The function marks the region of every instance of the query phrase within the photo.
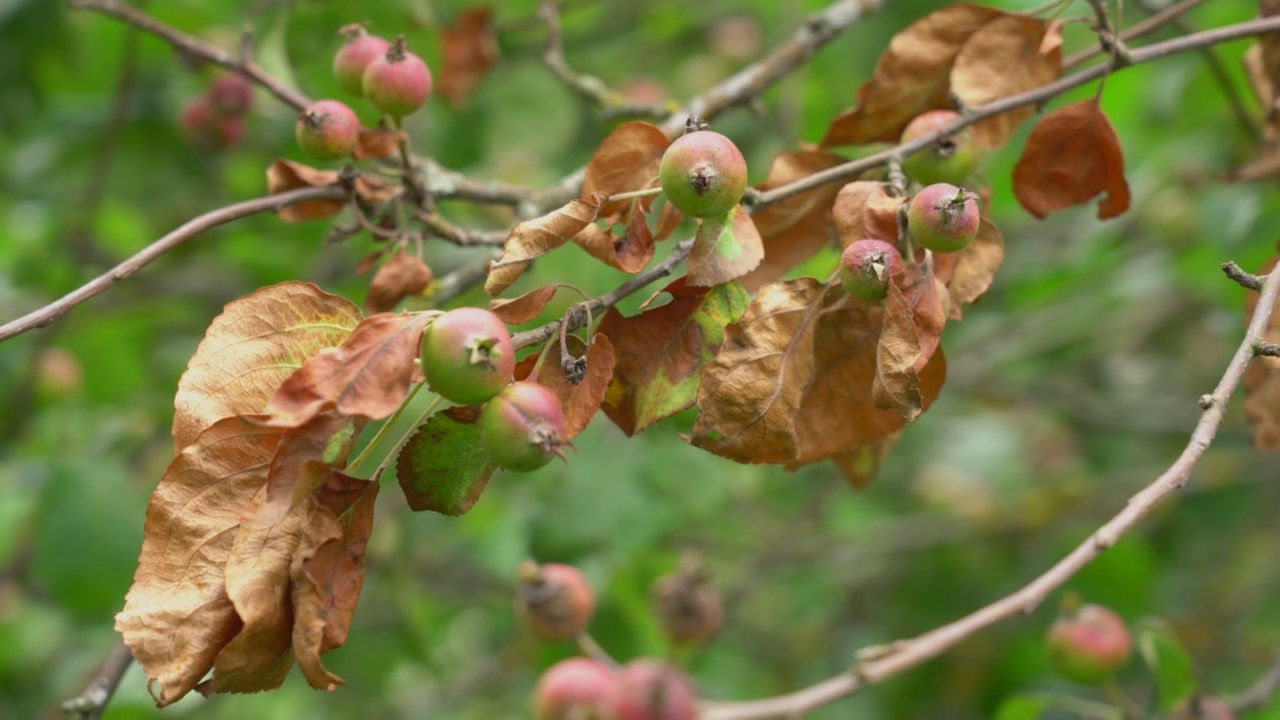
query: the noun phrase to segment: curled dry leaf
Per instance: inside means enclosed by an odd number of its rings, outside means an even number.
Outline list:
[[[660,162],[669,142],[662,130],[649,123],[634,121],[619,126],[602,141],[586,166],[581,200],[586,201],[594,194],[600,192],[613,195],[645,189],[658,175]],[[630,206],[629,200],[608,202],[599,210],[602,217],[628,213]]]
[[[907,202],[909,198],[901,195],[891,195],[889,191],[891,186],[877,182],[867,195],[864,210],[864,223],[867,234],[863,237],[881,239],[891,243],[897,243],[899,239],[899,211]]]
[[[897,410],[905,424],[914,421],[927,407],[922,375],[937,345],[945,320],[937,288],[931,276],[920,276],[907,290],[910,296],[896,283],[890,283],[889,292],[884,304],[884,322],[876,350],[875,379],[872,386],[872,402],[877,408]]]
[[[632,202],[632,210],[626,214],[626,224],[623,236],[615,236],[612,231],[595,224],[589,224],[572,239],[589,254],[610,266],[628,273],[638,273],[651,261],[655,253],[655,239],[647,224],[647,215],[639,198]]]
[[[725,326],[742,316],[750,300],[746,292],[736,283],[732,282],[713,287],[690,287],[684,278],[678,278],[662,290],[672,297],[667,304],[649,308],[634,317],[625,317],[615,308],[610,309],[599,326],[599,331],[611,338],[616,356],[614,371],[605,399],[604,412],[628,437],[642,431],[656,422],[692,406],[696,401],[702,373],[713,360],[723,341]]]
[[[440,95],[456,108],[463,107],[472,93],[494,65],[500,54],[493,18],[492,8],[488,6],[478,6],[464,10],[453,27],[442,27],[440,32],[443,66],[436,88]]]
[[[979,107],[996,100],[1041,87],[1061,77],[1061,49],[1052,46],[1046,51],[1042,49],[1051,27],[1047,21],[1020,15],[1002,15],[992,19],[972,34],[964,44],[950,73],[951,91],[969,107]],[[1035,113],[1035,108],[1029,106],[1005,112],[972,125],[971,131],[978,145],[987,149],[1000,148],[1010,140],[1020,124]]]
[[[791,281],[764,285],[739,321],[727,326],[721,350],[703,373],[698,394],[699,415],[693,430],[693,444],[740,463],[786,463],[793,460],[800,450],[795,421],[814,371],[814,335],[826,287],[810,277]]]
[[[504,246],[503,254],[499,260],[491,266],[485,285],[485,292],[492,296],[500,294],[513,284],[528,267],[529,261],[551,251],[567,242],[594,222],[606,195],[601,192],[588,195],[586,200],[574,200],[546,215],[521,222],[514,226]]]
[[[338,171],[319,169],[285,159],[276,159],[267,169],[268,194],[276,194],[305,187],[319,187],[335,185],[340,181]],[[343,199],[321,199],[297,203],[281,208],[277,215],[286,222],[298,223],[335,216],[342,211],[347,201]]]
[[[281,521],[318,487],[328,479],[333,470],[344,468],[353,445],[365,425],[364,421],[347,417],[335,412],[324,412],[298,427],[286,429],[268,470],[265,495],[258,513],[259,521],[271,524]]]
[[[1014,192],[1020,203],[1031,214],[1042,219],[1050,212],[1085,203],[1104,192],[1108,195],[1098,204],[1099,219],[1109,219],[1124,213],[1129,207],[1131,199],[1128,185],[1124,175],[1124,157],[1115,130],[1095,99],[1076,102],[1060,108],[1042,119],[1031,133],[1013,175]]]
[[[324,410],[333,409],[346,416],[370,419],[380,419],[390,416],[404,401],[414,374],[423,330],[430,315],[400,315],[384,313],[365,318],[341,346],[324,351],[311,358],[281,384],[267,406],[270,425],[281,427],[296,427],[306,423]]]
[[[495,299],[490,301],[490,310],[508,325],[518,325],[532,321],[544,310],[555,294],[564,285],[554,284],[535,289],[515,298],[505,299]]]
[[[382,126],[375,128],[361,128],[354,154],[357,160],[372,158],[383,158],[396,154],[401,143],[407,140],[408,136],[405,132]]]
[[[435,414],[414,433],[400,451],[396,459],[397,477],[410,508],[415,511],[432,511],[451,516],[460,516],[470,510],[478,499],[497,467],[490,458],[479,422],[481,415],[480,407],[457,406]]]
[[[719,285],[741,277],[758,266],[764,255],[764,247],[758,231],[750,215],[739,205],[733,208],[723,217],[702,219],[687,261],[688,271],[686,282],[693,286],[710,286]]]
[[[835,196],[831,211],[831,217],[841,247],[846,247],[857,240],[873,238],[867,224],[866,206],[872,193],[883,193],[881,181],[854,181],[841,187]]]
[[[587,355],[586,377],[577,384],[571,383],[560,361],[560,344],[558,338],[553,341],[550,353],[538,375],[537,382],[552,390],[560,400],[563,409],[568,440],[578,436],[587,426],[602,404],[614,373],[615,361],[615,352],[608,338],[602,334],[596,334]],[[570,342],[572,346],[582,344]]]
[[[834,184],[829,183],[760,210],[752,218],[762,239],[765,256],[758,267],[740,279],[744,288],[752,292],[765,284],[779,279],[797,265],[815,254],[829,242],[828,211],[838,191]],[[783,152],[772,162],[766,182],[755,187],[763,191],[787,184],[843,163],[844,157],[819,151]]]
[[[923,111],[952,106],[949,95],[951,69],[967,40],[988,22],[1008,14],[992,8],[963,3],[948,6],[927,15],[894,36],[877,63],[872,79],[859,88],[856,107],[843,113],[834,121],[820,145],[826,147],[897,141],[907,123]]]
[[[360,310],[345,298],[326,293],[310,283],[287,282],[257,290],[226,305],[222,313],[213,320],[181,379],[175,399],[175,416],[172,430],[175,440],[175,453],[190,444],[202,431],[224,417],[263,412],[279,386],[308,359],[345,341],[361,320]]]
[[[365,302],[366,311],[371,314],[389,312],[395,309],[401,301],[408,297],[420,294],[429,286],[433,278],[432,269],[417,256],[400,250],[383,264],[372,280]]]
[[[987,218],[982,218],[977,235],[973,241],[959,252],[934,255],[935,276],[946,284],[951,303],[950,319],[959,319],[963,316],[962,308],[982,296],[990,286],[1004,258],[1004,239],[997,227]]]
[[[1274,449],[1280,446],[1280,357],[1256,356],[1250,360],[1242,380],[1245,394],[1245,414],[1252,431],[1255,446],[1261,449]],[[1262,339],[1269,342],[1280,342],[1280,311],[1272,315]],[[1245,312],[1246,324],[1256,310],[1260,294],[1250,290],[1245,301]],[[1273,258],[1261,268],[1259,275],[1270,274],[1280,258]]]

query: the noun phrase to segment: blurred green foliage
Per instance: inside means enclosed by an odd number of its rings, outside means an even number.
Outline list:
[[[1199,55],[1189,54],[1126,70],[1107,81],[1103,103],[1123,141],[1135,203],[1125,217],[1103,224],[1085,207],[1037,223],[1016,207],[1009,180],[1025,133],[985,163],[1008,256],[992,291],[945,334],[949,382],[935,407],[910,429],[871,488],[855,493],[825,464],[794,472],[728,463],[683,443],[693,417],[686,412],[629,441],[599,416],[569,461],[528,476],[498,476],[473,511],[459,519],[410,514],[393,487],[381,495],[362,601],[347,646],[325,659],[348,683],[332,694],[314,692],[295,674],[278,693],[187,700],[155,711],[137,667],[128,674],[106,717],[495,718],[521,716],[539,671],[574,648],[542,645],[519,632],[510,608],[515,569],[525,556],[582,566],[602,596],[593,633],[618,658],[668,652],[650,608],[650,584],[688,548],[698,549],[715,569],[729,609],[722,637],[686,660],[705,697],[743,699],[793,690],[849,668],[856,648],[918,634],[1015,590],[1068,551],[1173,460],[1197,418],[1196,397],[1212,388],[1241,335],[1243,290],[1223,279],[1217,265],[1230,258],[1254,268],[1274,252],[1280,209],[1273,184],[1225,185],[1213,178],[1255,152]],[[371,244],[366,236],[328,247],[326,222],[291,226],[261,215],[202,234],[61,320],[0,347],[0,718],[53,717],[60,700],[78,693],[116,641],[111,624],[134,570],[147,498],[171,457],[172,393],[205,327],[223,304],[264,284],[303,278],[360,301],[368,281],[353,270]],[[49,302],[197,213],[264,193],[264,168],[277,154],[295,158],[291,111],[260,90],[243,145],[221,156],[199,153],[183,139],[176,118],[215,74],[111,19],[40,0],[0,0],[0,317],[6,320]],[[1070,583],[1070,588],[1129,617],[1163,617],[1188,649],[1207,692],[1235,692],[1259,676],[1280,648],[1279,488],[1274,456],[1253,451],[1236,401],[1226,427],[1189,487]],[[418,149],[471,176],[542,186],[580,166],[611,127],[541,66],[542,29],[534,0],[518,0],[496,8],[502,59],[463,109],[435,101],[408,123]],[[698,93],[781,41],[818,3],[568,0],[563,22],[569,62],[619,87],[644,80],[679,100]],[[146,2],[163,21],[233,49],[248,25],[263,65],[315,98],[338,93],[328,69],[340,24],[368,18],[379,33],[402,33],[439,70],[438,32],[470,4],[461,0],[389,2]],[[812,718],[984,718],[1017,693],[1075,693],[1101,700],[1050,676],[1040,643],[1056,597],[1036,614],[985,631],[933,662],[819,711]],[[763,98],[760,115],[735,110],[716,124],[743,147],[758,182],[776,153],[816,139],[852,98],[892,34],[938,4],[906,0],[866,18]],[[571,281],[596,294],[619,284],[622,275],[567,247],[540,263],[513,293],[549,281]],[[52,350],[71,354],[84,376],[70,393],[36,384],[37,369]],[[1215,0],[1188,16],[1200,28],[1248,19],[1257,6],[1243,0]],[[443,210],[460,223],[501,228],[512,219],[504,211],[446,202]],[[440,276],[472,255],[432,242],[427,257]],[[1133,698],[1151,700],[1153,682],[1135,661],[1121,678]],[[1218,48],[1239,88],[1245,41]],[[1071,51],[1094,42],[1082,25],[1066,30]],[[827,253],[805,267],[825,275],[835,258]],[[1126,3],[1126,24],[1145,16]],[[1252,717],[1280,718],[1278,706]],[[1089,14],[1078,2],[1065,16]]]

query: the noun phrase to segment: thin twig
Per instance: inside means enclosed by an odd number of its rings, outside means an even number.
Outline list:
[[[1264,709],[1280,689],[1280,661],[1276,661],[1262,677],[1247,689],[1227,699],[1228,705],[1237,713],[1255,709]]]
[[[1159,29],[1169,23],[1174,19],[1206,2],[1206,0],[1183,0],[1168,7],[1145,20],[1135,24],[1118,35],[1121,41],[1126,42],[1146,35]],[[1095,47],[1089,50],[1082,51],[1065,59],[1063,63],[1063,71],[1069,70],[1106,53],[1101,47]]]
[[[433,282],[429,290],[429,299],[433,307],[440,307],[452,301],[473,287],[483,282],[487,277],[489,263],[501,256],[499,252],[492,252],[456,269]]]
[[[306,187],[242,202],[211,211],[190,220],[108,271],[58,300],[28,314],[0,326],[0,342],[35,328],[46,326],[76,306],[108,289],[115,283],[127,278],[166,252],[205,230],[262,212],[277,211],[285,207],[307,201],[345,198],[348,192],[337,186]]]
[[[694,241],[690,239],[678,244],[661,263],[633,277],[612,291],[592,300],[582,303],[578,307],[585,307],[593,313],[612,307],[623,299],[645,287],[652,282],[668,275],[688,256]],[[513,343],[516,349],[538,345],[555,336],[560,329],[561,320],[554,320],[534,329],[518,333],[513,336]],[[583,326],[591,315],[581,312],[570,312],[566,314],[570,332]]]
[[[62,711],[67,714],[77,714],[81,720],[96,720],[102,716],[124,675],[132,664],[134,658],[128,646],[122,642],[113,649],[97,675],[93,678],[80,695],[63,702]]]
[[[575,639],[579,647],[586,656],[612,669],[617,670],[622,666],[586,631],[578,634]]]
[[[880,166],[892,158],[911,155],[933,145],[938,135],[947,136],[984,119],[1026,106],[1040,104],[1067,91],[1102,77],[1115,68],[1108,62],[1081,71],[1035,89],[971,108],[958,119],[938,128],[938,132],[813,174],[762,193],[756,206],[765,207],[830,183],[851,178],[866,171]],[[1280,30],[1280,16],[1257,19],[1213,29],[1130,50],[1128,67],[1222,42]]]
[[[442,238],[462,247],[483,246],[499,247],[503,246],[510,233],[506,230],[476,230],[463,228],[453,223],[436,211],[415,210],[414,218],[423,225],[431,235]]]
[[[829,703],[926,662],[995,623],[1020,614],[1029,614],[1053,592],[1137,525],[1157,505],[1183,486],[1206,452],[1223,421],[1228,400],[1235,391],[1254,352],[1254,345],[1266,328],[1280,290],[1280,266],[1269,274],[1245,335],[1208,402],[1202,403],[1203,411],[1187,445],[1175,462],[1157,479],[1130,498],[1123,509],[1059,562],[1017,591],[958,620],[910,639],[860,651],[861,661],[853,669],[791,694],[755,701],[713,704],[702,714],[702,720],[741,720],[793,716]]]
[[[1247,289],[1258,291],[1262,289],[1263,278],[1245,271],[1235,262],[1227,262],[1220,267],[1228,277]]]

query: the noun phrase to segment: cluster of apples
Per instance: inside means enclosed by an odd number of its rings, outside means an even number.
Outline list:
[[[980,224],[980,214],[976,196],[959,185],[975,170],[980,159],[980,152],[967,128],[944,138],[927,150],[910,156],[903,161],[903,169],[910,179],[924,185],[905,206],[907,232],[915,244],[936,253],[950,253],[962,250],[976,237]],[[841,258],[841,281],[851,295],[870,301],[881,301],[887,296],[892,277],[903,270],[903,260],[899,249],[893,244],[880,239],[857,239],[846,246]],[[958,113],[948,110],[937,110],[924,113],[912,120],[903,131],[901,142],[905,143],[933,134],[960,117]]]
[[[534,691],[533,706],[535,720],[694,720],[698,713],[698,695],[693,682],[685,672],[670,663],[653,658],[637,658],[618,668],[595,658],[575,657],[557,662],[543,673]],[[516,611],[523,625],[539,639],[555,642],[573,640],[586,631],[596,609],[596,596],[582,572],[571,565],[524,563],[516,596]],[[656,581],[655,593],[662,626],[673,643],[704,642],[718,631],[723,615],[720,596],[705,585],[706,575],[683,568]]]
[[[205,93],[193,99],[185,108],[181,117],[181,126],[185,135],[194,146],[207,151],[218,151],[225,150],[238,144],[244,135],[244,118],[253,106],[253,89],[248,81],[237,75],[221,75],[210,84]]]
[[[349,39],[335,56],[333,67],[335,77],[341,89],[351,95],[365,98],[384,115],[396,121],[420,109],[425,103],[433,88],[433,79],[429,67],[420,57],[408,50],[403,35],[392,42],[368,33],[362,26],[354,25],[342,29]],[[351,154],[358,143],[361,127],[358,117],[351,107],[339,100],[325,99],[313,103],[300,114],[294,131],[300,147],[313,158],[324,161],[338,160]]]

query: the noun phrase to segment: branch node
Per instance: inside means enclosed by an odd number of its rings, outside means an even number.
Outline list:
[[[1228,277],[1247,289],[1262,291],[1263,280],[1260,276],[1254,275],[1245,271],[1233,261],[1229,261],[1221,265],[1222,270]]]
[[[1262,340],[1255,340],[1252,345],[1253,355],[1256,357],[1260,356],[1273,357],[1280,357],[1280,344],[1275,343]]]
[[[1215,405],[1215,400],[1211,394],[1203,394],[1198,398],[1198,403],[1202,410],[1208,410]]]

